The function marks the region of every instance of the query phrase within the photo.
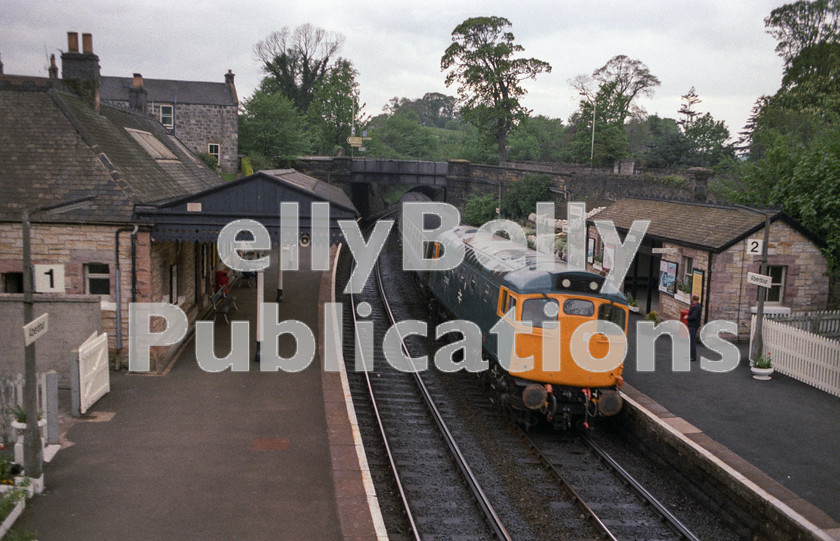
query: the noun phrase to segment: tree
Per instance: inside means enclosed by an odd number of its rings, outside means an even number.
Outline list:
[[[523,51],[524,47],[514,42],[514,35],[505,29],[511,25],[510,21],[501,17],[478,17],[466,19],[452,31],[452,42],[441,59],[441,70],[449,70],[445,80],[447,87],[457,81],[459,85],[458,94],[462,104],[461,113],[464,119],[490,132],[495,136],[500,164],[505,162],[506,156],[506,138],[511,129],[529,113],[518,101],[527,93],[521,81],[535,78],[539,73],[551,71],[551,66],[546,62],[533,58],[513,58],[514,54]]]
[[[568,153],[563,144],[565,129],[561,119],[552,119],[541,115],[534,117],[529,117],[523,120],[517,128],[509,137],[510,155],[512,159],[517,160],[547,162],[558,162],[567,161]]]
[[[694,110],[694,106],[702,102],[702,101],[696,93],[694,86],[692,86],[686,95],[682,95],[682,103],[677,113],[685,117],[678,122],[679,125],[684,126],[692,123],[699,112]]]
[[[683,125],[685,136],[691,144],[691,154],[690,165],[697,166],[712,167],[728,157],[734,157],[734,149],[726,142],[729,138],[729,132],[723,121],[716,121],[708,111],[691,122]]]
[[[648,67],[642,62],[623,55],[617,55],[611,59],[603,66],[593,71],[592,76],[579,75],[570,81],[571,86],[588,98],[600,92],[605,85],[611,85],[610,94],[615,102],[613,105],[616,109],[616,120],[623,124],[631,112],[631,108],[636,97],[641,95],[652,96],[655,87],[661,84],[659,79],[651,73]]]
[[[278,167],[309,151],[310,142],[304,127],[303,119],[290,99],[281,94],[271,94],[258,90],[251,98],[244,101],[241,106],[242,111],[239,118],[239,139],[240,151],[249,158],[255,169]]]
[[[317,88],[322,84],[332,66],[331,61],[343,45],[344,37],[339,34],[330,33],[305,23],[291,32],[287,26],[278,32],[274,32],[254,46],[254,52],[258,60],[262,62],[264,71],[267,75],[262,84],[261,89],[269,93],[280,92],[293,101],[299,111],[306,112]]]
[[[388,116],[382,124],[369,132],[372,138],[369,147],[369,154],[374,156],[399,159],[414,159],[433,160],[437,155],[438,145],[435,137],[428,127],[421,125],[415,112],[409,111]]]
[[[777,54],[784,59],[787,67],[805,50],[820,43],[836,41],[840,32],[840,0],[817,0],[813,1],[799,0],[799,1],[773,9],[768,17],[764,19],[766,31],[778,41],[776,48]]]
[[[316,150],[320,154],[332,154],[339,147],[349,150],[346,141],[356,120],[353,112],[359,112],[363,107],[359,102],[358,94],[357,72],[348,60],[338,59],[333,67],[329,70],[319,86],[315,90],[306,117]]]

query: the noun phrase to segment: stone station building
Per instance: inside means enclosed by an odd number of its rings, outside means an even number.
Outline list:
[[[765,214],[743,208],[707,204],[645,199],[623,199],[612,204],[589,220],[588,233],[593,249],[589,259],[590,270],[598,255],[602,261],[600,266],[608,268],[613,248],[605,245],[594,226],[593,220],[612,220],[623,239],[635,220],[651,220],[642,245],[625,278],[624,291],[636,298],[642,311],[657,310],[661,319],[679,319],[681,310],[688,310],[691,294],[697,294],[702,300],[704,321],[724,320],[737,322],[740,338],[749,337],[751,314],[756,312],[759,286],[748,283],[748,273],[759,273],[761,250],[758,242],[764,239]],[[768,264],[773,286],[767,292],[765,307],[766,312],[782,313],[825,309],[828,295],[827,261],[820,250],[824,242],[781,211],[768,211],[771,215],[768,252]]]

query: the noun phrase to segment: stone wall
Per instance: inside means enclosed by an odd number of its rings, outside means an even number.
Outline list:
[[[34,313],[36,317],[49,312],[48,331],[34,343],[37,372],[41,373],[53,369],[59,374],[59,385],[63,388],[70,388],[70,367],[71,353],[94,332],[99,332],[101,328],[100,307],[99,296],[79,295],[36,294],[34,298]],[[23,311],[23,294],[0,294],[0,319],[3,323],[0,327],[0,344],[4,344],[0,352],[0,373],[15,375],[24,373]]]
[[[220,144],[219,168],[222,173],[235,173],[239,170],[238,151],[238,118],[236,106],[207,105],[197,104],[183,104],[179,103],[176,107],[176,121],[175,129],[177,137],[197,153],[208,153],[208,143]],[[159,119],[159,103],[154,103],[152,113]]]
[[[238,112],[235,106],[192,104],[178,103],[175,109],[176,136],[189,148],[197,153],[208,153],[208,143],[220,144],[219,169],[220,173],[236,173],[239,169],[238,146]],[[154,102],[148,104],[149,113],[160,122],[160,105],[174,105],[174,103]],[[129,108],[129,101],[112,100],[108,102],[121,107]]]
[[[96,322],[96,328],[109,335],[109,350],[116,351],[121,346],[121,363],[127,363],[129,321],[128,306],[132,299],[131,230],[121,232],[119,250],[121,297],[121,343],[117,335],[115,235],[119,227],[51,224],[33,224],[31,231],[33,264],[62,264],[65,272],[65,290],[63,294],[46,294],[38,296],[47,299],[54,298],[83,299],[78,302],[96,303],[96,317],[92,320],[85,307],[79,314],[79,318]],[[178,305],[192,321],[207,307],[214,283],[212,263],[201,264],[202,254],[209,259],[210,245],[203,250],[197,243],[152,243],[148,231],[139,230],[136,239],[136,286],[134,298],[135,302],[169,302],[170,288],[169,282],[170,266],[177,265]],[[6,223],[0,225],[0,273],[22,272],[22,237],[20,224]],[[109,295],[93,296],[86,294],[84,268],[87,263],[103,263],[109,266],[111,290]],[[170,356],[178,346],[153,348],[152,355],[153,363]],[[163,321],[156,317],[152,323],[153,332],[163,330]],[[21,295],[0,294],[0,299],[15,298]],[[90,335],[92,331],[84,335],[79,342]],[[196,279],[196,264],[200,277]]]
[[[471,194],[476,192],[483,193],[497,194],[501,183],[502,195],[504,195],[505,185],[523,179],[526,175],[541,174],[549,176],[552,193],[557,202],[565,202],[566,179],[562,176],[549,171],[536,170],[532,168],[520,168],[508,166],[495,166],[469,163],[465,161],[454,160],[448,162],[448,169],[446,193],[446,202],[462,208]]]
[[[768,252],[768,266],[787,266],[784,288],[784,295],[781,305],[794,312],[827,309],[829,282],[827,275],[827,262],[817,246],[788,224],[778,221],[771,224]],[[757,306],[758,286],[747,284],[747,272],[759,273],[760,256],[746,256],[746,242],[750,239],[763,240],[763,229],[713,258],[713,280],[709,311],[717,319],[723,319],[737,322],[740,334],[748,335],[752,308]]]

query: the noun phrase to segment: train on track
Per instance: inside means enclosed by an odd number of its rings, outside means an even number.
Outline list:
[[[614,415],[620,411],[623,403],[618,389],[622,383],[623,351],[619,363],[606,371],[587,369],[592,364],[576,362],[573,358],[573,336],[578,328],[588,322],[608,321],[619,327],[626,338],[629,310],[626,298],[618,291],[602,292],[605,277],[592,272],[571,269],[565,262],[555,259],[546,270],[536,266],[536,252],[521,245],[483,232],[474,227],[462,225],[439,236],[424,246],[425,259],[438,259],[449,244],[463,244],[465,257],[458,267],[448,270],[414,272],[420,291],[429,298],[430,317],[437,320],[459,319],[472,321],[481,328],[483,354],[490,368],[482,373],[496,397],[521,423],[532,426],[544,418],[558,429],[585,428],[592,419]],[[610,352],[609,337],[598,332],[588,332],[574,337],[584,343],[592,359],[606,358]],[[511,351],[499,351],[506,344],[493,329],[503,318],[517,331]],[[514,362],[530,357],[533,361],[514,370]],[[501,354],[509,363],[499,363]]]

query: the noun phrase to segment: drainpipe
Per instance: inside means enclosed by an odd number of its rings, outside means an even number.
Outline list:
[[[115,288],[116,304],[116,345],[115,370],[119,371],[121,368],[120,356],[123,348],[122,339],[122,307],[121,282],[120,251],[120,233],[127,232],[131,232],[132,236],[132,302],[136,301],[135,294],[136,279],[135,264],[135,236],[138,230],[138,225],[132,227],[120,228],[115,233],[115,276],[116,284]]]
[[[709,308],[711,288],[712,274],[713,258],[713,254],[710,250],[708,253],[708,265],[706,281],[705,305],[705,311],[704,324],[708,323],[709,319]]]

